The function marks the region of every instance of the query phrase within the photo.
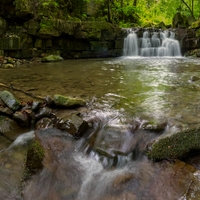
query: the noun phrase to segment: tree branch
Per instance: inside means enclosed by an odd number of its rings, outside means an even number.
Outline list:
[[[45,100],[45,98],[40,96],[37,96],[33,94],[23,90],[15,87],[12,85],[9,86],[5,84],[1,83],[0,82],[0,87],[2,87],[14,90],[20,92],[21,92],[27,95],[40,100]]]
[[[181,0],[189,10],[193,18],[195,19],[193,12],[187,3],[183,0]]]

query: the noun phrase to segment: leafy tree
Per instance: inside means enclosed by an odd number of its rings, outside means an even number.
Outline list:
[[[64,4],[67,5],[69,11],[72,7],[77,7],[81,1],[87,3],[94,2],[101,5],[94,19],[101,20],[105,20],[114,23],[119,24],[124,27],[127,26],[146,26],[150,25],[153,26],[163,21],[166,25],[170,25],[175,14],[179,12],[187,17],[190,17],[197,20],[200,16],[200,0],[54,0],[55,1],[64,1]],[[87,20],[87,14],[83,13],[81,14],[84,15],[84,19]],[[76,16],[76,13],[73,14]]]

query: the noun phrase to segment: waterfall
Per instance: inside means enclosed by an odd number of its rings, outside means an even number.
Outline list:
[[[137,35],[133,32],[132,32],[127,36],[128,37],[124,39],[124,45],[123,54],[126,56],[138,56],[138,46]]]
[[[124,56],[139,56],[148,57],[152,56],[156,57],[169,56],[181,56],[179,41],[175,39],[175,33],[171,31],[165,30],[167,31],[160,31],[156,32],[156,31],[151,32],[147,30],[145,30],[141,38],[138,38],[137,34],[133,31],[132,30],[124,40],[124,44],[123,53]]]

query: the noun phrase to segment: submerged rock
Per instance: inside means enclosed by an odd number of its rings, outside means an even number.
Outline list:
[[[133,134],[126,128],[128,127],[121,125],[123,126],[107,126],[100,130],[96,139],[94,149],[102,155],[112,158],[116,157],[118,155],[127,155],[134,149],[134,145],[136,145],[136,140]]]
[[[40,129],[53,128],[53,124],[51,119],[46,117],[41,119],[36,123],[36,126],[35,124],[36,129]]]
[[[200,127],[197,127],[197,128],[185,130],[179,132],[173,133],[167,133],[161,136],[154,141],[150,144],[148,146],[147,154],[150,159],[157,160],[168,159],[181,158],[187,156],[190,152],[191,151],[200,151],[200,145],[199,140],[200,142]]]
[[[0,93],[0,97],[7,106],[14,111],[18,110],[20,108],[21,104],[19,101],[19,100],[16,99],[13,94],[8,91],[4,90],[6,91],[4,91]]]
[[[55,105],[63,107],[70,107],[81,106],[85,106],[86,104],[85,100],[78,98],[73,98],[57,94],[55,95],[54,96],[54,101]]]

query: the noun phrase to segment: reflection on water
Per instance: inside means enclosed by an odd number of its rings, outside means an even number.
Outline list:
[[[44,63],[11,69],[0,69],[0,82],[7,84],[12,84],[16,87],[40,96],[59,94],[70,96],[77,96],[87,99],[88,110],[83,117],[88,121],[92,121],[94,130],[87,133],[84,137],[77,141],[68,140],[57,133],[51,132],[45,136],[44,145],[48,146],[48,155],[44,163],[44,168],[41,173],[28,183],[23,196],[24,200],[33,199],[42,200],[46,199],[91,200],[117,200],[125,199],[132,200],[141,199],[148,200],[153,199],[164,200],[179,199],[187,199],[185,193],[191,185],[194,169],[181,162],[151,163],[144,155],[144,151],[148,142],[153,138],[157,137],[157,133],[140,129],[148,122],[161,124],[166,121],[167,126],[164,131],[174,131],[182,127],[192,127],[199,124],[200,108],[199,104],[200,96],[200,60],[181,58],[155,58],[123,57],[114,59],[67,60],[59,63]],[[20,181],[18,170],[22,167],[23,157],[13,150],[19,139],[25,142],[32,138],[32,131],[17,140],[7,149],[1,152],[0,159],[1,159],[0,176],[5,180],[12,175],[12,181],[3,181],[0,185],[0,190],[4,197],[9,193],[12,200],[20,196],[16,186]],[[13,92],[22,100],[31,99],[22,93]],[[57,153],[55,145],[61,144]],[[197,195],[193,190],[191,196]]]
[[[38,64],[30,66],[25,66],[14,69],[0,69],[0,73],[4,75],[0,77],[0,82],[8,84],[12,84],[17,87],[31,92],[36,95],[44,96],[59,93],[64,95],[79,96],[87,99],[88,102],[94,106],[100,107],[103,109],[112,109],[124,110],[127,114],[136,115],[151,115],[154,117],[166,116],[179,118],[179,116],[184,117],[185,113],[192,113],[198,118],[199,85],[200,81],[190,81],[190,76],[195,76],[200,77],[199,60],[195,60],[182,58],[127,58],[108,59],[106,60],[97,59],[85,60],[70,60],[59,63]],[[18,94],[19,98],[28,99],[22,94]],[[191,123],[187,118],[186,123]]]
[[[200,123],[193,118],[199,118],[199,108],[198,104],[200,97],[200,81],[190,81],[191,77],[200,77],[199,60],[182,58],[143,58],[123,57],[125,58],[109,59],[69,60],[57,63],[44,63],[29,66],[25,66],[14,69],[0,69],[0,73],[4,75],[0,77],[0,82],[8,84],[13,84],[14,86],[41,96],[52,95],[59,93],[64,95],[75,96],[79,96],[86,99],[91,106],[103,109],[116,109],[122,111],[127,115],[136,116],[147,115],[153,118],[159,118],[163,116],[167,118],[174,117],[185,123]],[[18,98],[28,99],[29,98],[17,93]]]

